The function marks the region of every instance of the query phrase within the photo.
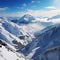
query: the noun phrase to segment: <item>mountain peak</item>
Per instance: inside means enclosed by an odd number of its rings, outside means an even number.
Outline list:
[[[18,23],[22,23],[26,24],[30,23],[34,20],[36,19],[31,15],[27,14],[23,15],[25,16],[22,16],[18,22]]]
[[[29,14],[25,14],[24,17],[33,17],[33,16]]]

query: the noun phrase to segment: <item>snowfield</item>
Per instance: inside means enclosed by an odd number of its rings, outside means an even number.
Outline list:
[[[22,54],[17,55],[19,54],[16,52],[15,52],[8,50],[5,46],[1,46],[3,47],[0,47],[0,60],[25,60],[23,56],[22,55]],[[19,55],[20,55],[20,56],[19,57]]]

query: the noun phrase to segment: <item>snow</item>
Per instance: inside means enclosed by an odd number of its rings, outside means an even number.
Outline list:
[[[29,24],[24,25],[22,24],[22,25],[18,25],[19,22],[20,20],[19,19],[17,23],[13,23],[13,22],[9,21],[6,18],[2,20],[2,22],[0,22],[1,29],[0,30],[1,30],[1,36],[3,36],[1,37],[3,40],[8,40],[10,44],[11,43],[11,45],[13,40],[16,40],[17,42],[20,42],[22,45],[26,45],[32,41],[33,38],[35,38],[34,34],[35,32],[39,31],[45,28],[46,26],[41,24],[40,22],[38,22],[37,23],[35,22],[35,23],[29,23]],[[25,15],[22,17],[22,19],[26,18],[26,21],[27,19],[29,20],[29,19],[32,20],[31,22],[35,20],[33,20],[34,19],[36,18],[28,14]],[[19,38],[20,36],[25,36],[25,38],[22,40]],[[36,20],[37,22],[38,20]],[[27,35],[28,37],[26,37]],[[4,37],[3,39],[2,37]],[[46,21],[46,19],[45,20]],[[43,20],[44,20],[44,19]],[[42,20],[41,20],[42,21]],[[30,22],[30,21],[29,22]]]
[[[0,25],[0,32],[1,34],[0,34],[0,37],[1,37],[0,39],[6,40],[9,41],[12,44],[12,42],[14,39],[17,40],[17,42],[19,42],[23,44],[23,41],[20,40],[19,38],[17,38],[17,37],[10,33]],[[5,38],[3,38],[3,35]],[[7,38],[5,39],[5,38]]]
[[[41,47],[36,47],[38,48],[33,49],[31,53],[27,55],[29,56],[26,57],[26,59],[31,59],[34,54],[35,54],[36,50],[40,48]]]
[[[37,37],[36,38],[36,39],[29,44],[23,49],[22,50],[21,52],[23,52],[23,54],[27,55],[27,58],[32,59],[33,59],[40,55],[45,51],[50,48],[52,48],[56,46],[60,46],[60,24],[55,24],[57,25],[51,26],[48,28],[47,26],[47,30],[45,27],[46,30]],[[48,37],[48,38],[47,39],[47,37]]]
[[[28,18],[25,17],[24,20],[27,21],[28,21]]]
[[[33,19],[34,21],[34,17],[28,14],[27,14],[23,16],[17,21],[17,24],[20,24],[18,25],[23,24],[27,24],[32,22]]]
[[[45,50],[57,43],[57,46],[60,39],[60,33],[59,35],[60,31],[59,33],[60,27],[59,28],[60,25],[49,26],[54,24],[56,24],[54,23],[60,23],[60,22],[59,22],[60,18],[51,20],[48,21],[47,19],[49,18],[38,18],[34,19],[36,18],[32,16],[27,14],[28,15],[24,15],[21,19],[16,22],[18,23],[14,23],[10,21],[9,21],[5,18],[0,19],[0,40],[6,43],[7,45],[7,47],[3,46],[0,48],[0,60],[16,60],[20,59],[18,60],[32,59],[33,57],[33,59],[39,55]],[[15,48],[16,45],[17,47],[19,42],[20,44],[21,42],[21,45],[27,46],[26,47],[19,51],[18,48]],[[26,54],[27,56],[26,57],[22,54]],[[22,37],[21,36],[25,38],[23,39],[19,38]],[[15,43],[13,43],[13,41],[17,42],[17,44]],[[22,24],[19,23],[23,22],[22,23]],[[27,23],[29,24],[24,24]],[[18,49],[18,52],[15,51],[17,51]],[[57,40],[58,38],[58,42]],[[22,47],[20,45],[19,46]],[[8,49],[9,47],[9,51]],[[48,26],[50,27],[47,27]],[[36,35],[38,36],[35,36]],[[23,53],[20,53],[21,52]]]
[[[27,40],[29,40],[32,41],[32,38],[34,38],[33,34],[30,34],[30,32],[28,32],[27,28],[25,29],[25,26],[20,26],[12,22],[4,20],[4,22],[3,21],[2,22],[0,22],[0,32],[1,34],[0,34],[0,39],[8,41],[8,43],[12,44],[12,42],[13,40],[16,40],[17,42],[20,42],[22,45],[25,45],[28,44],[28,41]],[[28,37],[22,40],[19,38],[20,36],[26,36],[26,35],[30,37]],[[25,44],[24,44],[25,41]],[[4,37],[4,38],[3,38]],[[27,40],[26,39],[27,39]]]
[[[8,52],[8,48],[7,50],[3,45],[1,49],[0,47],[0,60],[18,60],[16,59],[21,60],[25,60],[22,56],[21,58],[17,56],[15,52],[10,51],[10,49]]]

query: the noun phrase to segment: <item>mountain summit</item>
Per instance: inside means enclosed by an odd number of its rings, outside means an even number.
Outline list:
[[[12,20],[12,22],[19,24],[26,24],[30,23],[34,20],[36,19],[31,15],[27,14],[25,14],[25,15],[20,18],[21,19],[16,20]]]

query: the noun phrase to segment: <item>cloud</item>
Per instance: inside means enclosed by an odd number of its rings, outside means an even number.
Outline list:
[[[24,2],[23,7],[26,7],[28,5],[25,3]]]
[[[0,14],[0,16],[9,17],[20,17],[24,15],[26,13],[22,12],[14,12],[16,13],[11,13],[5,14],[7,13]]]
[[[53,9],[51,10],[57,9],[55,6],[48,6],[44,8],[49,9]]]
[[[41,1],[37,0],[38,1],[34,0],[30,2],[33,3],[41,3],[39,2]]]
[[[58,14],[60,14],[60,10],[34,10],[36,11],[32,10],[28,10],[27,13],[32,15],[36,17],[41,17],[39,16],[46,17],[50,17],[54,16]]]
[[[0,14],[0,16],[11,16],[20,17],[24,15],[25,14],[29,14],[35,17],[49,17],[49,18],[60,14],[60,10],[27,10],[23,12],[18,12],[6,14]]]
[[[8,9],[8,7],[2,7],[4,8],[0,8],[0,11],[4,11]]]
[[[23,5],[22,7],[15,7],[18,9],[24,9]]]
[[[60,23],[60,18],[55,19],[49,20],[52,22],[56,24],[56,23]]]

